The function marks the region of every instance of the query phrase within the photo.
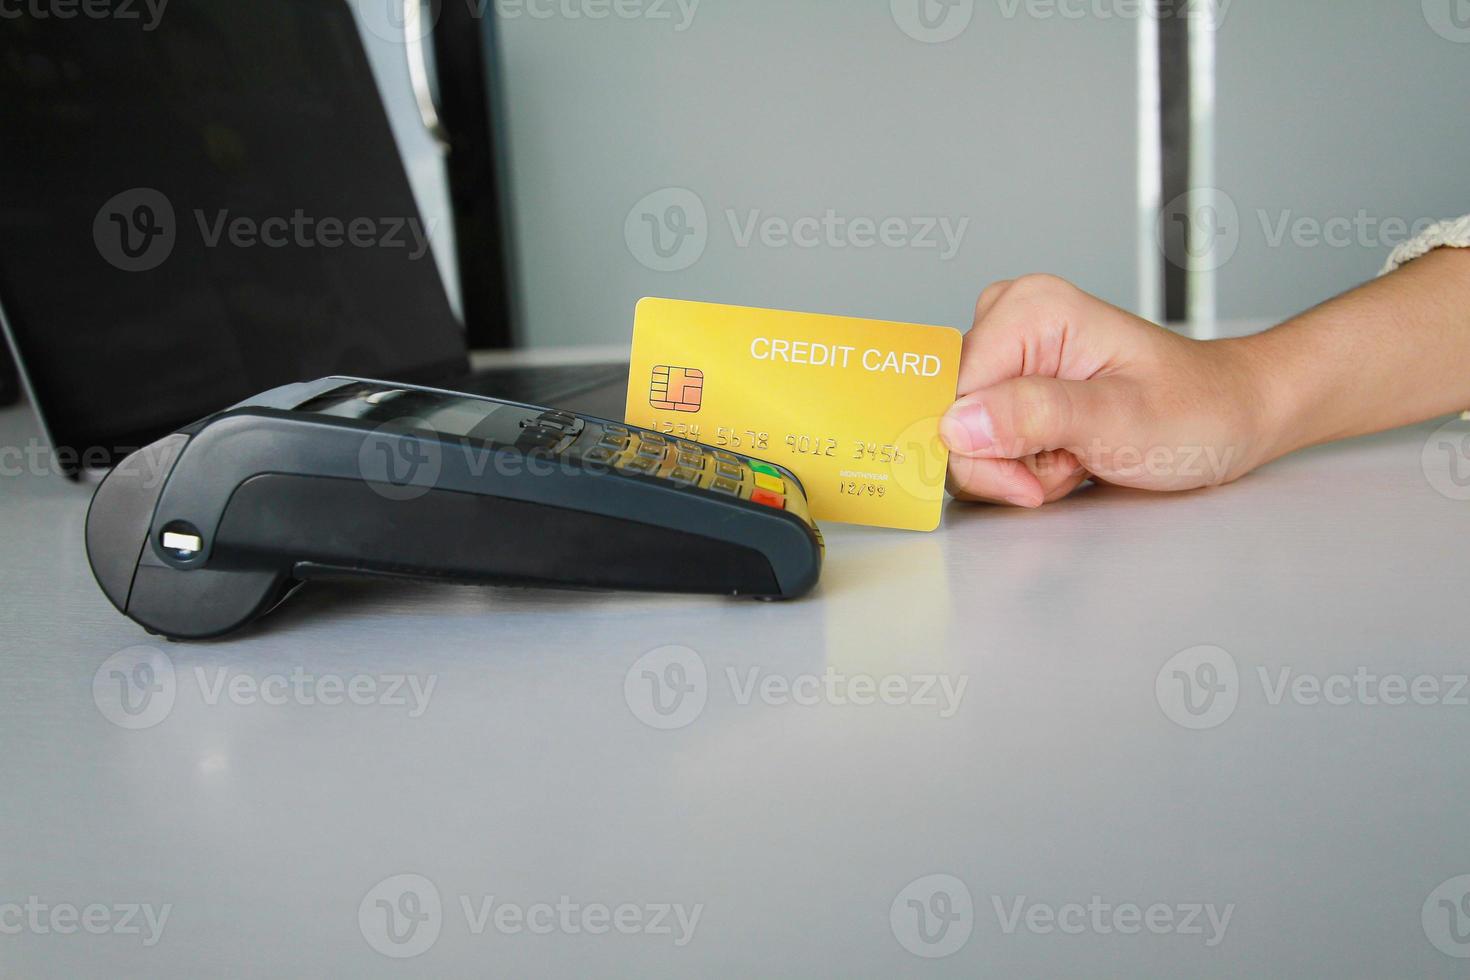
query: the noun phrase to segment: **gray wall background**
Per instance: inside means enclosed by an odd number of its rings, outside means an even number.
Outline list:
[[[1240,218],[1240,244],[1218,272],[1218,307],[1221,317],[1281,317],[1298,311],[1374,276],[1401,235],[1389,218],[1406,223],[1470,213],[1470,4],[1460,0],[1234,0],[1217,35],[1216,186],[1235,202]],[[1288,233],[1278,246],[1271,243],[1283,217],[1321,222],[1346,219],[1367,230],[1348,229],[1344,248]],[[1457,3],[1464,28],[1449,18]],[[1263,211],[1271,236],[1261,228]],[[1357,221],[1361,208],[1371,221]]]
[[[1138,301],[1136,19],[1039,17],[995,0],[977,1],[969,28],[947,43],[925,43],[908,36],[888,0],[702,0],[688,28],[680,32],[678,5],[668,0],[675,20],[500,16],[524,310],[532,346],[627,342],[637,298],[655,295],[969,326],[977,293],[991,280],[1039,270],[1055,271],[1122,305]],[[788,221],[828,211],[874,219],[971,219],[961,249],[947,262],[933,249],[739,246],[726,213],[745,221],[753,210]],[[681,271],[656,271],[641,264],[624,237],[630,209],[651,192],[673,187],[694,191],[708,211],[708,243],[699,261]]]
[[[1031,271],[1056,272],[1126,308],[1148,311],[1139,292],[1141,263],[1158,259],[1138,220],[1138,23],[1125,0],[1069,0],[1071,16],[1036,0],[960,0],[957,13],[974,10],[968,26],[951,40],[927,44],[905,33],[918,0],[699,0],[688,18],[690,0],[622,0],[641,16],[568,17],[553,3],[548,17],[532,16],[521,0],[483,0],[500,34],[525,341],[532,346],[625,342],[637,298],[661,295],[968,326],[974,297],[987,282]],[[1464,0],[1216,0],[1225,10],[1216,38],[1213,174],[1205,177],[1233,213],[1202,263],[1213,278],[1221,318],[1282,318],[1374,276],[1390,250],[1413,225],[1470,211],[1470,135],[1464,99],[1470,90],[1470,5]],[[921,219],[969,220],[959,251],[948,261],[930,247],[804,248],[739,242],[729,219],[822,217],[829,209],[847,218],[899,219],[914,233]],[[379,27],[363,34],[441,264],[453,253],[439,156],[417,119],[399,45]],[[632,248],[624,228],[639,201],[668,187],[691,190],[706,212],[704,252],[685,269],[658,271],[638,212]],[[369,23],[388,18],[397,0],[353,0]],[[667,194],[640,210],[661,219],[674,199]],[[572,10],[591,11],[598,0],[566,0]]]

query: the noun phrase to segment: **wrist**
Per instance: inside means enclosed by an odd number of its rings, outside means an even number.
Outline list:
[[[1259,334],[1217,342],[1230,364],[1230,375],[1234,381],[1230,394],[1244,410],[1245,473],[1258,468],[1310,444],[1304,421],[1304,385],[1295,376],[1295,360],[1283,342],[1284,336],[1279,328]]]
[[[1470,250],[1442,248],[1396,271],[1296,317],[1269,331],[1237,341],[1237,352],[1258,389],[1261,406],[1263,456],[1258,465],[1303,448],[1422,421],[1463,408],[1467,397],[1463,366],[1470,361],[1470,325],[1463,310],[1470,309]]]

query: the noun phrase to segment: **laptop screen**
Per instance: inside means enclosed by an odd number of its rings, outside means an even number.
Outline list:
[[[347,0],[172,0],[166,5],[104,5],[95,9],[136,11],[136,17],[18,17],[0,31],[0,121],[7,145],[0,155],[0,309],[51,440],[78,451],[130,449],[271,386],[339,373],[411,381],[440,379],[468,367],[462,330],[449,307]]]

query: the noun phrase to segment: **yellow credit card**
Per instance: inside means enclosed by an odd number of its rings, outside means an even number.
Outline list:
[[[649,298],[639,302],[635,323],[626,422],[778,464],[799,476],[815,519],[923,531],[934,530],[940,522],[948,455],[938,436],[938,420],[955,401],[962,334],[952,328]]]

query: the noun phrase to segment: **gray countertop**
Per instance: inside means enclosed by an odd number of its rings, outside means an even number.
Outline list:
[[[828,569],[813,599],[773,605],[714,599],[378,584],[306,588],[259,627],[229,642],[173,645],[153,639],[115,612],[91,580],[81,537],[89,491],[22,461],[37,432],[26,410],[0,412],[0,669],[0,976],[223,976],[1460,976],[1470,967],[1470,737],[1470,573],[1470,423],[1433,424],[1306,452],[1220,490],[1168,497],[1101,488],[1035,514],[953,505],[933,535],[828,526]]]

